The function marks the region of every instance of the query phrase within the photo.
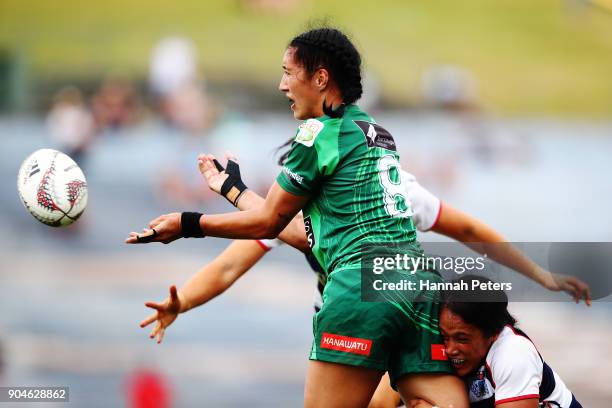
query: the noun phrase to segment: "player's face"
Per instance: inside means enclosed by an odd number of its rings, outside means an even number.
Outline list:
[[[283,75],[279,85],[279,90],[284,93],[291,102],[291,109],[296,119],[302,120],[322,116],[323,112],[322,108],[323,98],[320,88],[316,86],[314,76],[309,75],[304,66],[296,61],[294,56],[296,49],[290,46],[285,52],[283,58]]]
[[[444,341],[447,355],[452,365],[459,376],[464,376],[478,368],[485,357],[494,339],[485,337],[480,329],[472,325],[467,323],[459,316],[451,311],[447,308],[443,307],[441,311],[439,325]]]

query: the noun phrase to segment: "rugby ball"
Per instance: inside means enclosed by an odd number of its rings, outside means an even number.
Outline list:
[[[67,226],[77,220],[86,208],[88,196],[86,179],[81,169],[70,157],[63,153],[52,149],[39,149],[26,158],[19,169],[17,184],[19,195],[23,204],[33,217],[44,224],[55,227]]]

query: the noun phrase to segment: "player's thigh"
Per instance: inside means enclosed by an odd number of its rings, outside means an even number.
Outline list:
[[[469,404],[465,386],[459,377],[451,374],[441,373],[420,373],[416,374],[408,374],[401,377],[397,380],[397,386],[403,400],[407,402],[412,399],[419,398],[429,402],[433,405],[443,408],[468,408]]]
[[[381,379],[377,388],[367,408],[397,408],[401,403],[401,399],[399,393],[392,389],[388,373],[386,373]]]
[[[305,398],[304,407],[309,408],[350,408],[367,407],[383,373],[375,369],[311,360],[308,366],[305,387]]]

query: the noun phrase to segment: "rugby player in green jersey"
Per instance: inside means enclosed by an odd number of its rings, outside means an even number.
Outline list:
[[[369,116],[353,104],[362,94],[359,54],[348,38],[338,30],[324,28],[309,31],[294,38],[283,55],[283,75],[279,89],[291,100],[295,119],[307,121],[301,125],[284,168],[271,188],[262,206],[250,210],[218,215],[205,215],[189,212],[167,214],[153,220],[144,234],[130,233],[127,243],[158,241],[168,243],[181,237],[202,237],[208,235],[227,238],[256,239],[276,237],[302,209],[313,253],[328,275],[323,308],[315,317],[313,324],[314,339],[305,386],[305,407],[367,407],[384,371],[389,371],[392,381],[406,400],[418,397],[438,406],[460,408],[469,406],[462,382],[454,375],[448,361],[432,359],[431,344],[442,344],[438,326],[438,305],[432,302],[406,303],[362,302],[360,296],[360,253],[362,243],[415,242],[416,234],[407,202],[401,198],[398,157],[392,137]]]
[[[328,407],[367,406],[384,371],[388,371],[392,381],[405,400],[419,398],[439,407],[468,407],[465,391],[445,359],[434,356],[433,349],[441,345],[438,323],[438,304],[434,302],[416,302],[403,301],[371,303],[360,301],[360,250],[363,243],[412,242],[415,257],[421,254],[407,201],[403,195],[395,144],[390,134],[353,103],[361,96],[360,55],[345,35],[334,29],[316,29],[293,38],[283,57],[284,74],[279,88],[291,101],[295,119],[306,120],[300,127],[285,165],[262,205],[247,211],[217,215],[205,215],[189,212],[167,214],[154,219],[143,234],[131,232],[128,243],[157,241],[167,243],[179,238],[211,236],[246,239],[275,238],[302,209],[304,213],[304,222],[312,252],[328,274],[323,307],[313,320],[314,339],[305,387],[305,406],[310,407]],[[434,274],[419,270],[413,279]]]

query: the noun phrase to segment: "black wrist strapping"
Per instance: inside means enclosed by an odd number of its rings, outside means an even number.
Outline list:
[[[205,237],[201,229],[200,224],[200,219],[203,214],[196,212],[183,212],[181,215],[181,235],[186,238],[193,237],[200,238]]]
[[[216,160],[214,160],[214,164],[219,171],[224,171],[228,176],[222,185],[220,193],[231,203],[236,207],[238,201],[241,196],[247,189],[247,187],[241,179],[240,168],[237,162],[230,159],[227,163],[227,168],[224,169],[222,165]]]

